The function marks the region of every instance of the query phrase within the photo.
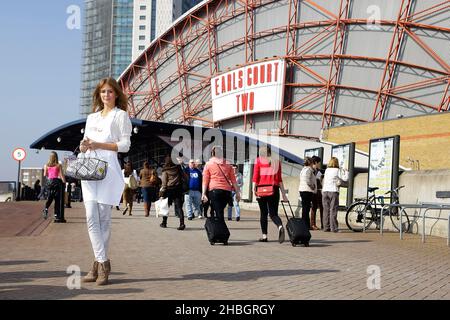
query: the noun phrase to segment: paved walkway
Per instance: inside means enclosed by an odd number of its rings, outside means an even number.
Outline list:
[[[398,299],[450,299],[450,249],[443,238],[427,237],[427,242],[422,244],[418,235],[406,235],[405,240],[398,240],[398,233],[388,233],[382,237],[377,233],[354,233],[345,230],[337,234],[312,231],[311,247],[292,247],[288,241],[280,245],[276,240],[276,227],[270,222],[268,243],[256,242],[260,235],[259,220],[256,212],[243,212],[241,222],[232,221],[228,223],[231,233],[230,246],[210,245],[203,228],[204,220],[187,221],[187,229],[183,231],[176,230],[178,220],[171,215],[167,230],[159,227],[160,219],[153,216],[145,219],[142,208],[138,205],[132,216],[124,216],[113,208],[113,228],[110,254],[112,266],[111,284],[101,288],[93,284],[82,284],[80,289],[68,290],[67,283],[69,275],[66,271],[69,266],[80,266],[83,275],[92,264],[93,258],[85,222],[82,203],[74,203],[72,209],[66,209],[67,224],[49,224],[39,232],[14,232],[0,234],[0,299],[227,299]],[[17,211],[21,208],[37,218],[44,203],[14,203]],[[0,215],[10,214],[8,221],[14,226],[14,216],[10,213],[12,208],[0,203]],[[381,277],[376,277],[378,270]]]

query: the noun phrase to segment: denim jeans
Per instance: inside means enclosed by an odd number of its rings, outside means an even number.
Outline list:
[[[192,218],[194,214],[198,217],[202,214],[201,211],[200,204],[201,206],[201,192],[199,191],[193,190],[189,190],[188,195],[187,193],[185,197],[187,216]]]
[[[232,217],[232,210],[234,206],[235,209],[235,218],[240,217],[240,210],[239,203],[236,199],[236,194],[233,190],[232,192],[233,204],[233,206],[232,206],[228,205],[228,218],[231,219]]]

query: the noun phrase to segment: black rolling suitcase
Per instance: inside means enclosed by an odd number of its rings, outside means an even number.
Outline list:
[[[305,222],[302,218],[297,218],[295,217],[291,206],[289,202],[290,201],[286,201],[289,206],[291,212],[292,218],[288,217],[284,202],[285,201],[281,201],[284,212],[286,217],[288,221],[286,227],[290,241],[293,247],[298,244],[302,244],[306,247],[309,247],[309,242],[311,238],[311,234],[309,228]]]
[[[216,243],[223,243],[224,245],[228,245],[228,241],[230,234],[229,230],[224,220],[220,219],[216,217],[207,217],[205,224],[206,234],[207,232],[208,239],[211,245],[213,245]]]

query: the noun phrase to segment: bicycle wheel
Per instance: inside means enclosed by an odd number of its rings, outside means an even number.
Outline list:
[[[400,207],[398,208],[390,208],[389,212],[389,216],[392,223],[394,227],[397,231],[400,231],[400,211],[403,209]],[[408,216],[405,211],[403,211],[402,218],[402,231],[405,232],[409,232],[411,224]]]
[[[364,215],[366,216],[365,223],[365,229],[368,229],[374,220],[376,216],[375,210],[369,205],[365,202],[357,202],[352,204],[347,211],[345,220],[348,228],[355,232],[362,232],[364,227]]]

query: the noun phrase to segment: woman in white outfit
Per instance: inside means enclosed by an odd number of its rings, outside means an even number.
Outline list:
[[[102,180],[96,181],[81,181],[87,220],[88,231],[95,258],[92,268],[87,275],[83,278],[83,282],[95,282],[99,285],[104,285],[108,283],[108,279],[111,268],[108,256],[108,248],[111,230],[111,219],[112,207],[119,205],[124,187],[124,181],[117,156],[117,152],[128,152],[130,145],[130,139],[132,127],[127,111],[127,99],[117,82],[112,78],[107,78],[100,81],[93,94],[93,113],[87,117],[84,137],[80,145],[80,152],[93,155],[108,162],[107,176]]]
[[[324,176],[322,190],[322,200],[324,212],[323,213],[324,222],[323,223],[324,228],[323,231],[326,232],[332,231],[333,232],[339,232],[338,227],[338,222],[337,217],[339,202],[339,188],[343,181],[348,181],[348,171],[344,169],[340,169],[338,159],[334,157],[332,157],[329,162],[326,170]]]

